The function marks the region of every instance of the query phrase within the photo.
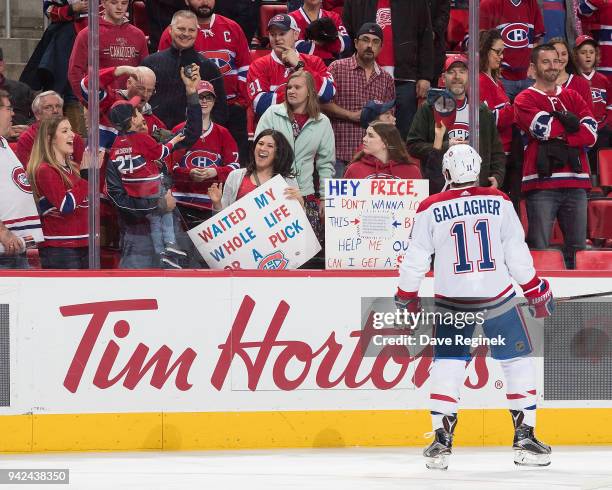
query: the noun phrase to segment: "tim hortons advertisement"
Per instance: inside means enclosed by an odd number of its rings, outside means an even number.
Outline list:
[[[413,353],[391,346],[383,348],[374,356],[368,356],[366,350],[377,330],[360,316],[361,298],[394,294],[396,277],[208,277],[181,277],[1,278],[0,303],[10,305],[10,407],[0,408],[0,413],[79,413],[96,412],[314,410],[358,410],[427,408],[429,395],[427,382],[431,365],[431,348]],[[477,348],[467,369],[462,400],[466,407],[505,407],[505,386],[497,364],[487,356],[484,348]],[[559,278],[553,284],[561,293],[587,287],[594,292],[605,290],[606,279],[575,280]],[[420,292],[431,295],[432,279],[426,279]]]

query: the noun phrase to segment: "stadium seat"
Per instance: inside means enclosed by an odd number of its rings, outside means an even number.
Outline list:
[[[530,250],[530,252],[534,262],[534,266],[538,271],[547,270],[547,271],[554,270],[565,270],[566,268],[562,252],[557,249],[534,250]]]
[[[587,225],[588,223],[587,237],[594,239],[612,239],[612,199],[593,199],[588,201]]]
[[[576,252],[576,270],[612,270],[612,250],[584,250]]]
[[[267,36],[268,31],[267,26],[270,19],[275,15],[283,13],[287,13],[287,4],[265,4],[260,6],[260,13],[259,36]]]
[[[145,36],[149,37],[149,23],[147,17],[146,9],[144,1],[138,0],[133,2],[132,8],[133,10],[133,24],[137,27],[142,30]]]
[[[603,148],[598,151],[598,183],[600,187],[604,188],[608,188],[606,193],[606,189],[604,189],[604,195],[605,195],[612,190],[612,148]]]

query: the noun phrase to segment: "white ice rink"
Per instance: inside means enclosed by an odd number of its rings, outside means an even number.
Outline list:
[[[516,489],[612,489],[612,446],[576,447],[553,447],[552,464],[546,468],[521,468],[514,466],[510,448],[456,448],[448,471],[433,471],[425,469],[419,448],[355,448],[339,449],[232,451],[30,454],[0,456],[0,468],[70,469],[70,485],[42,486],[42,488],[99,489],[109,490],[144,489],[268,490],[273,489],[345,490],[408,489],[484,489],[493,490]],[[1,485],[0,488],[41,488],[37,485]]]

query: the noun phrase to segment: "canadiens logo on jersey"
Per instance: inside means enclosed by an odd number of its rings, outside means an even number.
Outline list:
[[[376,24],[378,24],[383,29],[391,25],[391,9],[389,8],[382,8],[377,11],[376,18]]]
[[[27,177],[25,170],[22,166],[16,166],[12,171],[12,180],[20,190],[29,194],[32,194],[32,189]]]
[[[592,96],[593,104],[602,103],[606,103],[607,98],[607,94],[606,90],[603,90],[599,88],[591,87],[591,92]]]
[[[289,263],[288,259],[284,255],[282,251],[276,251],[261,259],[258,265],[258,270],[283,270],[287,268]]]
[[[198,168],[209,167],[214,165],[218,165],[221,159],[220,155],[209,151],[203,150],[194,150],[185,155],[186,156],[182,159],[181,166],[188,168]]]
[[[235,69],[232,63],[232,58],[228,52],[224,50],[215,50],[213,51],[205,51],[201,52],[204,56],[212,61],[216,64],[220,71],[223,76]]]
[[[453,138],[467,140],[469,139],[469,124],[462,122],[455,122],[452,128],[448,132],[448,137],[449,139]]]
[[[522,23],[511,23],[501,27],[501,36],[505,46],[514,49],[527,48],[529,45],[529,29],[527,25]]]

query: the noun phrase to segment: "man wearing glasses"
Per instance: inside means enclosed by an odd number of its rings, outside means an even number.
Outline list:
[[[9,146],[6,137],[9,133],[12,123],[13,109],[8,92],[0,89],[0,243],[1,247],[0,256],[0,269],[29,268],[25,254],[25,238],[29,241],[38,242],[43,240],[41,224],[30,186],[23,167]]]
[[[393,78],[377,64],[376,59],[382,48],[383,42],[383,31],[376,23],[365,23],[358,31],[354,42],[356,53],[351,57],[335,61],[330,65],[329,70],[335,82],[337,91],[333,101],[323,105],[322,109],[331,119],[336,141],[336,176],[341,179],[346,165],[352,158],[364,135],[365,131],[360,123],[363,109],[367,101],[377,101],[385,103],[391,101],[395,98],[395,89]]]

